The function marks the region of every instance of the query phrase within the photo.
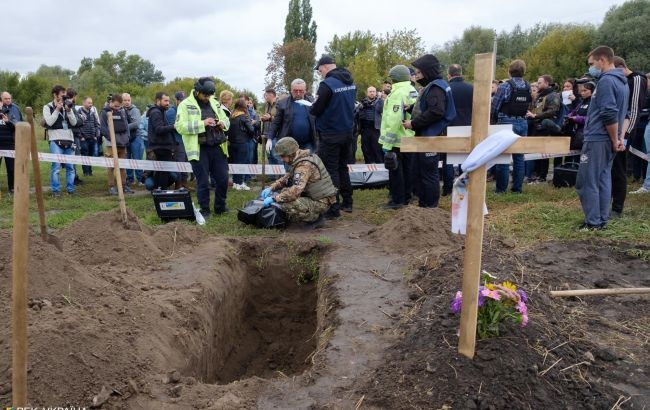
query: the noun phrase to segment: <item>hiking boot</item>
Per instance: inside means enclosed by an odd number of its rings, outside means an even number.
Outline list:
[[[199,211],[201,215],[202,215],[205,220],[209,219],[211,217],[211,213],[209,209],[202,209]]]
[[[340,209],[345,212],[350,213],[354,212],[353,211],[353,209],[352,205],[342,205]]]
[[[77,176],[75,176],[75,178],[73,182],[74,185],[83,185],[83,181]]]
[[[325,211],[324,217],[329,220],[331,220],[339,218],[341,215],[339,211],[335,211],[329,210],[326,213]]]
[[[384,209],[391,210],[395,210],[400,209],[405,205],[401,204],[392,202],[388,202],[381,207]]]
[[[318,218],[314,221],[305,223],[305,228],[309,230],[322,228],[325,224],[325,218],[323,214],[320,214]]]
[[[126,194],[134,194],[134,191],[127,185],[126,184],[123,188],[123,192]]]
[[[118,194],[117,190],[115,186],[110,186],[109,189],[109,195],[113,196],[117,196]]]
[[[60,192],[52,192],[51,194],[53,198],[60,198],[61,196]]]

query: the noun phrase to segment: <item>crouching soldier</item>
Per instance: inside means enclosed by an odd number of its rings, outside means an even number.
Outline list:
[[[324,214],[335,201],[337,191],[321,159],[315,154],[310,154],[310,150],[301,150],[296,140],[290,137],[284,137],[279,140],[275,147],[276,152],[285,164],[289,165],[290,169],[286,174],[262,191],[261,195],[264,200],[265,207],[276,201],[286,213],[291,222],[305,222],[307,227],[313,229],[322,227],[324,223]],[[279,191],[276,195],[272,194]]]

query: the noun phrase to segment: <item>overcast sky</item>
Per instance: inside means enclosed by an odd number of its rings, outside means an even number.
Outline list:
[[[114,53],[122,49],[150,60],[167,78],[214,75],[236,88],[248,88],[260,96],[263,90],[267,55],[273,44],[282,41],[289,0],[234,0],[226,1],[204,0],[159,0],[61,1],[27,0],[19,3],[5,4],[2,25],[2,45],[0,49],[0,70],[19,71],[22,75],[35,70],[42,64],[62,66],[76,71],[83,57],[97,58],[104,49]],[[472,25],[509,31],[518,23],[527,28],[539,22],[584,23],[600,24],[607,10],[614,4],[622,4],[623,0],[592,0],[588,2],[551,0],[543,1],[520,0],[396,1],[311,0],[313,18],[318,26],[317,55],[321,54],[334,34],[342,35],[355,30],[368,30],[377,34],[394,30],[415,28],[425,43],[426,49],[461,36],[464,29]]]

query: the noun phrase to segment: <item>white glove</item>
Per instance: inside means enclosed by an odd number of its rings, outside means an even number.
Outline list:
[[[272,149],[273,144],[271,139],[268,139],[266,143],[265,149],[267,154],[270,154]]]

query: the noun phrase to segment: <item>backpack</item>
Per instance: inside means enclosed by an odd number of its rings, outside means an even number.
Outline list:
[[[507,82],[511,88],[510,98],[502,105],[501,110],[505,115],[512,117],[524,117],[526,114],[532,101],[532,97],[529,83],[525,82],[525,88],[518,88],[511,78]]]

